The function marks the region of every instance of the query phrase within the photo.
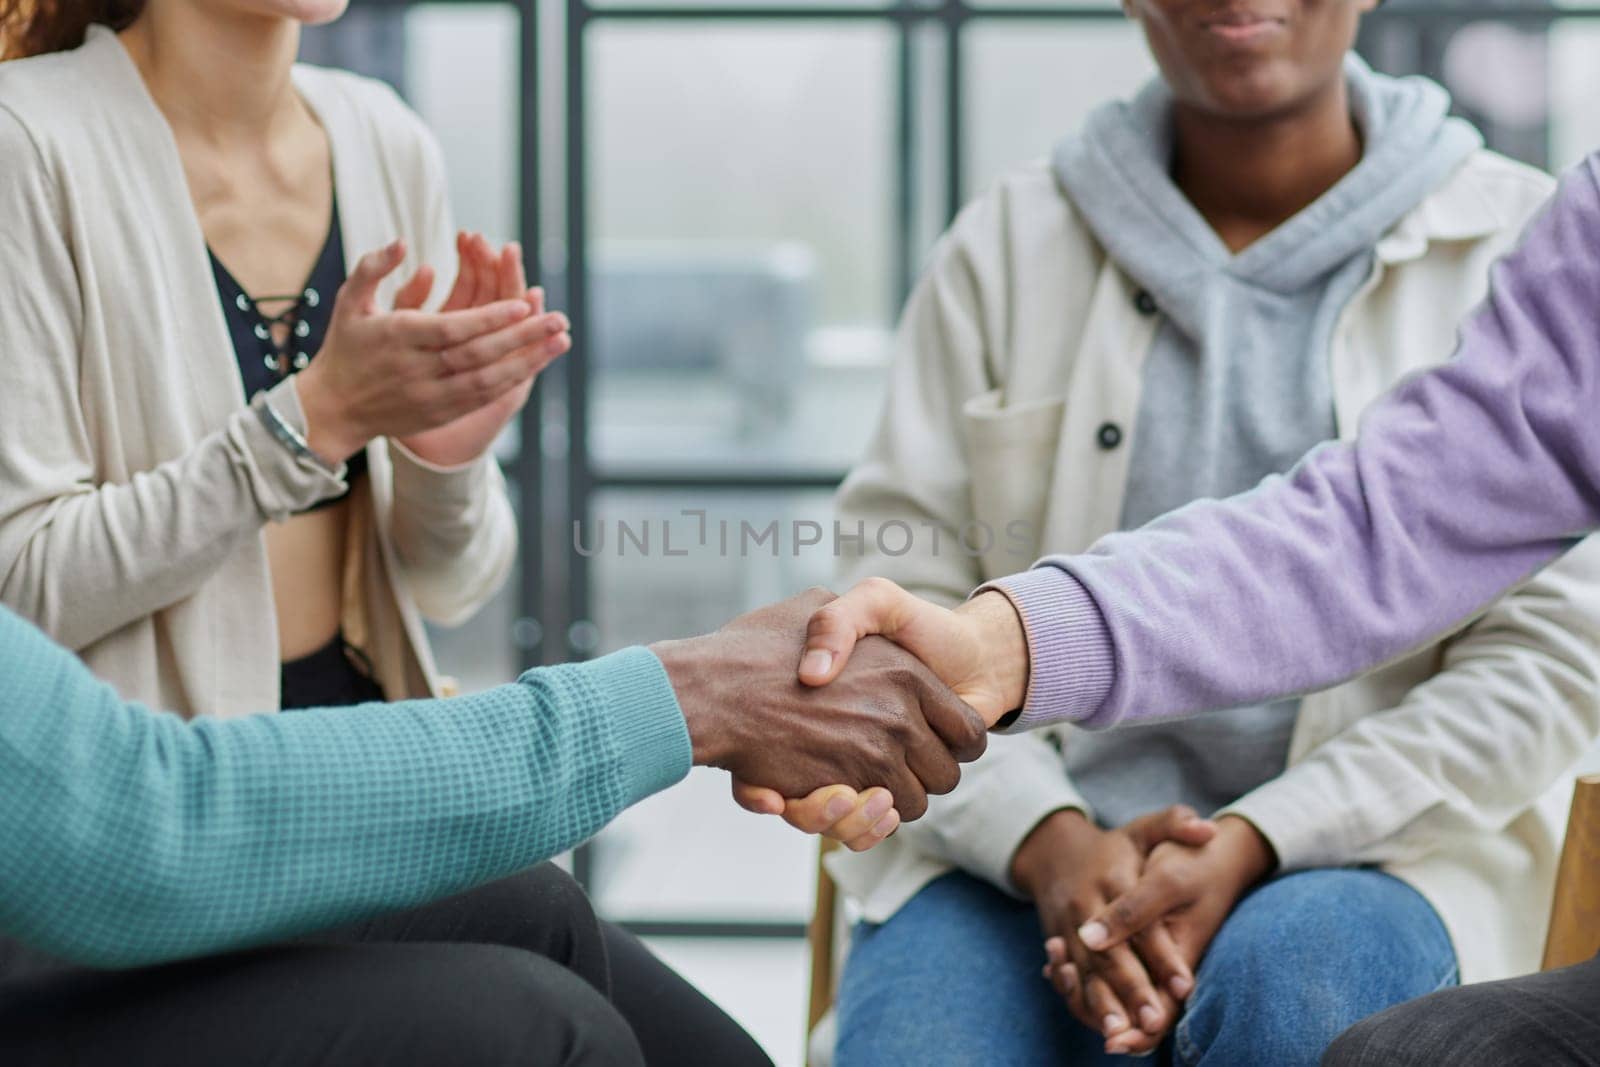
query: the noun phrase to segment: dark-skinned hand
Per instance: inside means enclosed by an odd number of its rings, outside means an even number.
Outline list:
[[[1183,805],[1145,815],[1117,829],[1101,830],[1080,811],[1064,809],[1043,820],[1017,850],[1012,863],[1013,882],[1035,902],[1047,944],[1063,962],[1046,966],[1046,975],[1056,983],[1073,1015],[1086,1026],[1105,1035],[1107,1052],[1138,1053],[1154,1049],[1177,1016],[1178,1004],[1193,986],[1192,965],[1159,922],[1140,931],[1133,944],[1121,943],[1093,952],[1077,936],[1078,927],[1104,912],[1108,904],[1136,886],[1153,849],[1173,841],[1197,845],[1210,841],[1217,828]]]
[[[1097,1014],[1095,968],[1100,961],[1124,956],[1130,949],[1152,974],[1174,972],[1173,953],[1182,969],[1177,985],[1167,984],[1175,1002],[1183,1000],[1193,988],[1193,973],[1218,930],[1242,896],[1276,866],[1272,850],[1251,823],[1235,815],[1219,819],[1209,840],[1184,842],[1175,837],[1153,844],[1136,881],[1087,917],[1085,922],[1048,940],[1046,974],[1079,1018]],[[1156,1048],[1177,1020],[1175,1010],[1116,1032],[1104,1026],[1108,1052],[1139,1053]]]
[[[959,763],[974,760],[985,750],[987,735],[985,721],[914,656],[881,637],[862,641],[843,674],[822,688],[802,684],[796,675],[812,614],[835,597],[824,589],[812,591],[740,617],[712,635],[651,646],[666,668],[688,725],[696,763],[728,769],[741,781],[797,797],[837,782],[861,791],[878,785],[891,792],[900,816],[909,822],[925,813],[928,793],[942,794],[954,789],[960,778]]]

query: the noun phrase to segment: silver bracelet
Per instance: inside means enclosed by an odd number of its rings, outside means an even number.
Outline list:
[[[331,463],[312,449],[303,435],[285,419],[263,398],[254,406],[259,418],[268,431],[287,449],[298,458],[310,461],[335,478],[342,478],[346,465]]]

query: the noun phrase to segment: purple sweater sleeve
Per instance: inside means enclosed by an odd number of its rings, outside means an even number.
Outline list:
[[[1600,526],[1600,160],[1598,153],[1567,174],[1555,198],[1525,234],[1519,248],[1493,268],[1489,299],[1464,323],[1452,362],[1403,382],[1368,411],[1354,444],[1322,446],[1290,472],[1232,499],[1198,501],[1136,531],[1106,537],[1082,556],[1047,558],[1033,571],[991,583],[1016,603],[1025,624],[1033,665],[1026,705],[1012,730],[1068,720],[1096,728],[1244,704],[1333,685],[1397,657],[1467,620]]]

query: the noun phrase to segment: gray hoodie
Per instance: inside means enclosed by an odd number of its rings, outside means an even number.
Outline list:
[[[1129,529],[1200,497],[1228,497],[1289,468],[1311,447],[1336,435],[1327,349],[1338,317],[1372,270],[1374,247],[1381,236],[1451,175],[1483,142],[1471,125],[1448,117],[1449,95],[1430,80],[1379,76],[1352,54],[1345,63],[1352,111],[1365,145],[1361,162],[1319,200],[1235,256],[1171,181],[1170,91],[1158,78],[1130,101],[1107,104],[1057,150],[1053,169],[1088,227],[1116,264],[1146,293],[1163,320],[1145,363],[1122,526]],[[1185,802],[1208,814],[1283,771],[1299,702],[1286,701],[1193,720],[1076,736],[1064,752],[1068,771],[1103,823],[1113,826],[1166,803]]]

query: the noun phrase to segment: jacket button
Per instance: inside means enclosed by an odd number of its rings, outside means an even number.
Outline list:
[[[1153,296],[1147,290],[1141,289],[1134,296],[1134,306],[1141,315],[1148,317],[1157,314],[1159,308]]]
[[[1116,449],[1122,441],[1123,433],[1120,427],[1116,423],[1106,422],[1099,427],[1096,435],[1099,446],[1104,450],[1108,451]]]

